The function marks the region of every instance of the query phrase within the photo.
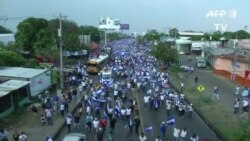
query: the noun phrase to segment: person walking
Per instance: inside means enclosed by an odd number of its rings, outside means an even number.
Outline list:
[[[234,103],[234,114],[238,114],[240,106],[240,99],[236,97]]]
[[[199,141],[199,137],[194,133],[190,138],[191,141]]]
[[[132,118],[130,118],[128,122],[129,132],[131,135],[133,132],[133,127],[134,123]]]
[[[166,130],[167,127],[164,121],[163,121],[160,126],[160,131],[163,138],[165,138]]]
[[[107,122],[108,121],[104,118],[103,117],[100,121],[100,127],[102,128],[103,134],[105,134]]]
[[[13,137],[14,141],[18,141],[19,139],[20,134],[17,132],[17,131],[16,129],[13,135]]]
[[[178,141],[179,139],[180,133],[180,129],[178,127],[174,127],[173,138],[174,136],[174,141]]]
[[[114,133],[115,130],[116,118],[113,116],[110,121],[110,129],[114,135],[115,131]]]
[[[242,114],[240,116],[241,119],[248,119],[249,106],[249,102],[248,98],[244,97],[242,101]]]
[[[93,122],[94,132],[97,133],[99,126],[99,122],[97,118],[98,117],[96,117]]]
[[[19,141],[27,141],[27,135],[23,132],[22,131],[19,137]]]
[[[215,86],[214,89],[213,99],[217,99],[215,100],[219,101],[219,90],[218,86]]]
[[[88,115],[87,115],[85,120],[86,122],[86,126],[89,130],[90,132],[92,129],[92,125],[93,117],[89,112]]]
[[[113,137],[113,133],[110,131],[106,139],[106,141],[114,141]]]
[[[188,116],[190,120],[192,117],[193,110],[192,103],[191,104],[187,106]]]
[[[135,127],[135,132],[138,136],[139,132],[140,120],[137,115],[136,117],[135,115],[135,121],[134,119]]]
[[[102,129],[103,128],[98,128],[98,130],[96,132],[96,140],[99,141],[103,141],[103,134],[104,136]]]
[[[166,104],[167,116],[169,117],[171,113],[171,112],[172,104],[171,106],[172,102],[170,100],[166,100]]]
[[[78,113],[74,116],[75,128],[77,131],[80,127],[80,114]]]
[[[139,141],[147,141],[147,137],[145,136],[143,132],[142,132],[139,138]]]
[[[53,125],[52,118],[52,114],[51,109],[47,108],[45,110],[45,114],[47,121],[48,125],[52,125],[51,126]]]
[[[68,133],[70,133],[71,129],[72,119],[72,115],[69,113],[66,118],[66,124],[68,129]]]
[[[186,139],[187,133],[187,129],[185,127],[181,130],[180,135],[180,141],[185,141]]]

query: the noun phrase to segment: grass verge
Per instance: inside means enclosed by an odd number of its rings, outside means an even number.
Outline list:
[[[250,141],[249,134],[245,135],[248,131],[249,130],[249,126],[248,127],[246,131],[243,131],[247,128],[244,128],[245,125],[249,125],[250,125],[246,123],[240,124],[242,121],[239,120],[238,116],[228,112],[228,111],[223,110],[223,108],[218,108],[220,107],[217,103],[212,100],[211,96],[204,94],[198,92],[193,85],[189,83],[185,83],[186,85],[186,91],[185,96],[187,100],[193,104],[197,112],[202,115],[202,117],[209,125],[210,123],[210,127],[213,127],[216,131],[220,135],[223,140],[234,141]],[[179,84],[182,79],[174,72],[173,73],[171,80],[173,87],[178,89],[180,84]],[[243,136],[248,136],[246,137],[241,137]]]

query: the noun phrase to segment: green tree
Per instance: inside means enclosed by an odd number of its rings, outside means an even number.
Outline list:
[[[169,36],[172,37],[178,38],[179,36],[179,32],[177,28],[171,28],[169,31]]]
[[[80,49],[80,42],[78,37],[79,33],[79,29],[77,24],[75,22],[67,20],[63,20],[61,21],[62,27],[62,36],[63,46],[63,50],[71,51],[75,51]],[[59,19],[53,19],[49,21],[49,26],[54,34],[54,38],[58,40],[56,41],[59,42],[58,37],[58,31],[60,24]]]
[[[178,53],[176,49],[170,47],[165,45],[164,43],[161,43],[155,46],[154,47],[151,51],[150,54],[155,57],[159,60],[165,63],[174,63],[178,61]]]
[[[0,34],[12,33],[13,32],[9,29],[2,26],[0,26]]]
[[[201,36],[195,35],[197,36],[192,36],[191,39],[193,41],[201,41],[203,37]]]
[[[80,25],[79,30],[80,35],[90,35],[90,38],[92,42],[94,42],[99,43],[101,38],[101,32],[97,27],[91,26],[81,26]]]
[[[22,49],[22,50],[30,52],[32,54],[34,54],[35,50],[38,50],[42,48],[48,48],[54,45],[55,43],[51,30],[49,29],[48,22],[46,19],[38,18],[31,18],[33,17],[26,19],[18,24],[17,28],[17,32],[15,36],[16,41],[16,45]]]
[[[226,31],[228,32],[224,32],[223,35],[224,36],[226,40],[234,39],[235,37],[235,33],[234,32]]]
[[[212,33],[212,40],[219,41],[222,36],[223,38],[223,34],[219,31],[216,31]]]
[[[112,41],[120,39],[120,34],[116,32],[110,32],[112,33],[107,33],[107,40]]]
[[[149,31],[144,35],[143,40],[152,41],[160,41],[160,33],[159,33],[155,30],[151,30]]]
[[[250,38],[250,34],[244,30],[241,30],[237,31],[233,34],[235,34],[235,38],[240,39],[249,39]]]
[[[25,59],[21,56],[17,54],[16,53],[11,51],[7,51],[2,49],[1,51],[0,49],[0,58],[1,58],[0,62],[0,66],[23,66],[25,63]]]

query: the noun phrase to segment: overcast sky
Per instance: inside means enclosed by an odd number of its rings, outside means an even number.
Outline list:
[[[110,17],[119,18],[122,23],[130,24],[130,32],[140,32],[145,31],[148,29],[155,29],[165,31],[172,27],[177,27],[179,30],[210,31],[216,30],[214,24],[227,24],[227,30],[232,31],[245,28],[243,26],[250,26],[250,0],[0,0],[0,18],[2,19],[6,16],[10,19],[6,21],[0,20],[0,24],[16,32],[16,25],[24,18],[12,19],[15,17],[27,17],[31,16],[38,17],[43,17],[49,19],[55,18],[53,16],[59,15],[60,11],[64,15],[68,15],[67,19],[75,21],[79,25],[89,25],[98,26],[100,16],[101,17]],[[228,14],[222,17],[212,18],[206,17],[206,14],[211,10],[225,10]],[[235,19],[235,12],[238,13]],[[230,15],[228,11],[232,11]]]

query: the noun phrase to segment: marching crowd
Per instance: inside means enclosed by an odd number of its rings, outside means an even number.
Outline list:
[[[53,117],[54,113],[59,113],[65,120],[69,134],[72,130],[72,126],[74,125],[74,130],[79,131],[81,126],[83,126],[80,121],[84,121],[87,132],[92,132],[95,136],[97,141],[113,141],[117,131],[116,124],[119,120],[123,123],[126,130],[130,135],[135,134],[140,141],[146,141],[147,137],[144,133],[144,129],[140,130],[141,121],[139,117],[138,104],[136,97],[137,91],[143,94],[144,110],[149,111],[159,111],[159,109],[165,109],[167,118],[171,118],[173,115],[179,117],[179,119],[191,119],[192,117],[193,109],[192,104],[187,104],[184,100],[185,97],[183,89],[185,84],[181,81],[181,93],[177,93],[171,89],[169,77],[167,72],[158,72],[160,64],[155,58],[149,55],[150,47],[149,43],[140,44],[135,42],[135,40],[130,40],[126,39],[115,42],[109,45],[113,48],[111,56],[111,61],[105,67],[110,69],[114,72],[115,80],[112,85],[97,83],[90,79],[86,71],[86,66],[79,63],[73,72],[68,73],[65,78],[65,85],[69,88],[59,96],[55,96],[51,97],[48,90],[45,95],[39,98],[42,104],[44,112],[40,117],[42,127],[43,126],[53,126]],[[196,133],[190,134],[187,128],[174,125],[173,128],[173,137],[175,141],[186,141],[184,140],[198,141],[199,137]],[[163,120],[159,126],[159,136],[155,136],[155,141],[162,141],[166,136],[166,127],[169,123]],[[20,134],[16,134],[12,137],[17,141],[25,141],[27,137],[23,132]],[[77,104],[77,112],[73,114],[69,112],[69,103],[76,102]],[[234,103],[234,112],[236,115],[239,111],[240,100],[237,96]],[[219,100],[219,87],[214,87],[214,99]],[[248,112],[249,104],[247,99],[243,100],[243,110]],[[236,91],[236,97],[239,93],[239,89],[237,86]],[[0,135],[5,132],[0,130]],[[22,140],[19,138],[26,138]]]

